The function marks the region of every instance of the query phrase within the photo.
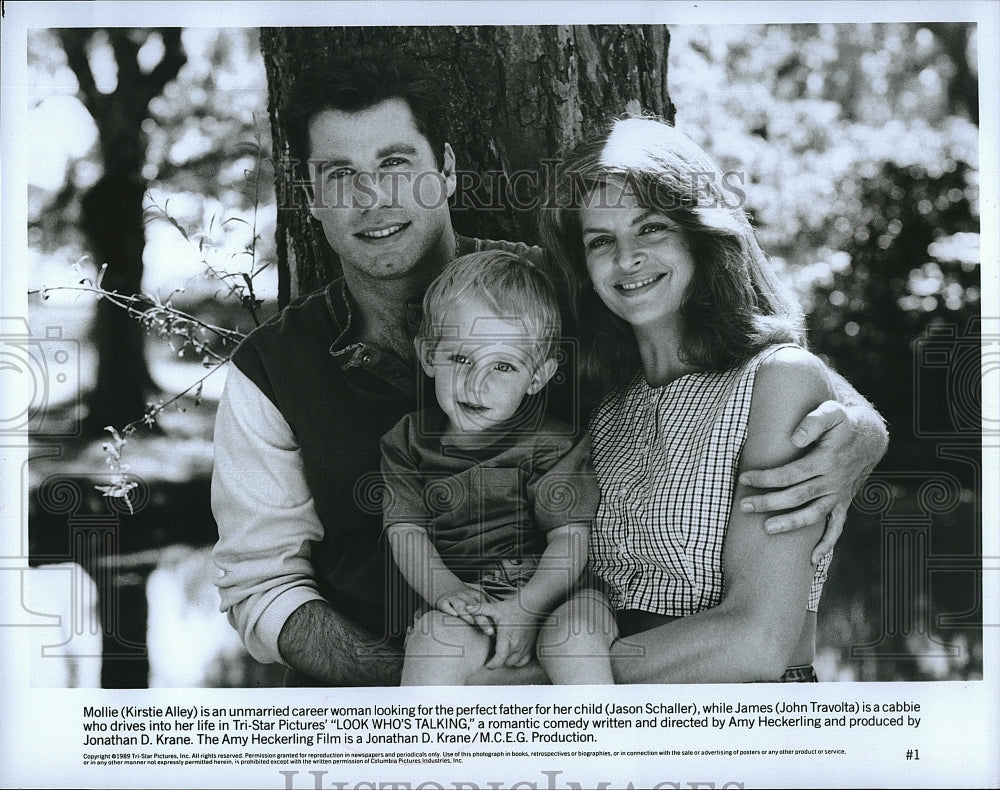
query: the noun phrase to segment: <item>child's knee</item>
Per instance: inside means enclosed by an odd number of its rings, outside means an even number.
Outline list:
[[[564,647],[574,642],[609,646],[616,636],[616,626],[613,614],[603,597],[598,595],[578,595],[557,608],[548,619],[539,634],[538,643],[540,647],[549,648]]]
[[[569,639],[572,629],[571,623],[577,618],[568,603],[564,603],[550,614],[539,630],[536,643],[538,647],[539,658],[544,654],[544,649],[564,644]]]
[[[428,655],[437,654],[444,656],[461,656],[465,649],[474,644],[479,636],[474,628],[458,618],[435,610],[431,610],[418,617],[413,628],[406,640],[406,650],[408,654]]]

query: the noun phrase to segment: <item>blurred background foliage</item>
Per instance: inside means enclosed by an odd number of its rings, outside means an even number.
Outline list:
[[[966,24],[897,24],[675,27],[671,31],[669,84],[678,126],[713,153],[741,186],[765,250],[793,284],[807,312],[811,346],[875,404],[890,425],[890,451],[858,500],[874,506],[854,509],[837,549],[820,614],[820,677],[870,680],[975,677],[982,669],[978,574],[958,569],[962,558],[981,556],[980,432],[981,428],[978,89],[975,27]],[[947,489],[949,495],[935,498],[928,493]]]
[[[247,212],[258,201],[266,207],[274,177],[270,169],[260,179],[260,195],[248,190],[248,175],[256,180],[258,138],[268,166],[269,137],[266,119],[266,81],[255,29],[182,29],[180,38],[187,60],[177,75],[149,105],[149,116],[142,125],[148,148],[142,174],[155,189],[146,201],[162,205],[171,198],[173,216],[188,226],[208,227],[211,217],[248,217]],[[85,247],[76,232],[80,217],[78,196],[100,179],[96,124],[79,98],[80,87],[56,30],[29,30],[28,47],[31,99],[28,122],[32,130],[33,164],[28,187],[29,242],[34,249],[51,255],[62,250],[66,258],[84,254]],[[108,95],[117,89],[117,63],[106,31],[95,30],[86,45],[89,64],[101,93]],[[138,31],[133,35],[141,41],[138,56],[142,72],[149,73],[164,53],[161,34]]]
[[[244,332],[275,310],[274,229],[276,212],[267,117],[266,80],[255,29],[192,29],[181,30],[182,68],[149,102],[135,135],[145,154],[136,171],[125,175],[138,184],[145,232],[140,280],[127,289],[107,280],[104,287],[126,293],[142,291],[157,300]],[[87,229],[86,195],[102,195],[97,189],[116,150],[105,151],[109,121],[87,107],[105,100],[128,110],[137,86],[117,83],[126,59],[138,61],[140,78],[149,76],[166,55],[162,32],[142,29],[96,30],[88,31],[33,30],[27,38],[32,100],[28,112],[32,146],[27,202],[31,289],[97,278],[98,266]],[[201,355],[193,354],[184,366],[150,367],[154,385],[145,395],[176,391],[178,374],[186,382],[196,375]],[[45,302],[77,307],[76,317],[91,335],[100,335],[92,300],[53,291]],[[84,351],[83,391],[116,397],[101,390],[93,347]],[[169,341],[168,350],[181,351],[185,341],[162,322],[153,321],[145,328]],[[119,427],[142,415],[142,404],[116,403]],[[265,303],[256,318],[244,307],[250,290],[243,274],[253,275],[252,294]],[[82,47],[87,61],[75,65],[66,55],[70,45]],[[79,69],[95,83],[90,100],[77,75]],[[106,421],[86,424],[91,435],[101,431]],[[108,411],[90,398],[89,411]],[[99,198],[92,213],[99,214],[103,205]],[[218,381],[209,383],[209,392],[222,386]],[[104,213],[114,216],[115,207],[109,204]]]
[[[764,246],[796,290],[809,314],[810,344],[877,406],[889,423],[893,441],[883,465],[892,496],[887,507],[854,514],[839,548],[825,598],[819,670],[827,678],[876,680],[979,677],[982,669],[977,573],[958,573],[946,584],[917,586],[914,627],[886,635],[884,522],[902,512],[932,533],[929,545],[936,556],[977,555],[980,517],[978,374],[958,379],[955,366],[963,347],[978,370],[979,339],[966,333],[980,315],[978,139],[978,81],[974,24],[894,24],[671,27],[669,87],[678,125],[719,159],[743,192]],[[144,290],[211,321],[251,329],[237,272],[254,273],[273,258],[274,196],[266,113],[266,80],[254,30],[184,30],[181,37],[187,63],[150,105],[142,130],[146,137]],[[33,163],[28,199],[31,287],[61,285],[97,275],[80,230],[80,197],[102,177],[95,122],[79,99],[79,86],[56,33],[39,29],[29,34]],[[185,465],[185,475],[209,474],[212,403],[222,382],[206,386],[202,415],[163,416],[162,424],[206,453]],[[93,299],[54,292],[49,300],[31,302],[31,325],[63,324],[85,339],[93,317]],[[204,373],[198,359],[178,359],[167,346],[147,349],[153,382],[167,395]],[[114,91],[116,69],[107,34],[97,31],[88,44],[88,57],[100,91]],[[135,436],[135,470],[156,478],[181,454]],[[945,505],[929,505],[919,489],[939,478],[959,481],[959,492]],[[275,310],[276,276],[266,268],[256,281],[264,318]],[[139,33],[143,68],[152,69],[163,52],[156,34]],[[942,461],[941,442],[973,446],[967,461]],[[936,367],[917,364],[921,346],[943,343]],[[96,366],[84,345],[81,385],[92,389]],[[79,450],[77,468],[100,461],[94,450]],[[882,647],[852,656],[851,646],[876,643]],[[963,615],[942,626],[941,613]]]
[[[778,266],[785,268],[809,315],[810,343],[874,403],[889,422],[893,438],[888,461],[932,460],[933,447],[915,446],[913,432],[913,341],[935,323],[966,328],[980,309],[977,89],[975,28],[955,23],[684,28],[672,29],[669,82],[679,125],[742,178],[748,205],[764,247]]]

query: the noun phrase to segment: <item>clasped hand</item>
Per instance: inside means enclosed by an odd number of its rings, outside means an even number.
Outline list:
[[[468,586],[463,589],[450,591],[440,596],[434,607],[444,613],[458,618],[481,631],[494,640],[494,653],[485,665],[489,670],[503,666],[523,667],[533,659],[540,618],[524,610],[519,604],[516,596],[500,602],[491,601],[479,588]]]

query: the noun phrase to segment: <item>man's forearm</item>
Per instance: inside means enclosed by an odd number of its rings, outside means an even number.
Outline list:
[[[885,453],[889,439],[885,421],[873,405],[858,392],[845,378],[835,371],[828,369],[829,378],[838,402],[847,407],[853,412],[855,423],[859,431],[866,437],[870,452],[864,465],[868,471],[875,466]]]
[[[310,601],[297,608],[284,623],[278,638],[278,649],[285,662],[298,672],[329,684],[351,686],[398,686],[402,667],[402,650],[389,642],[381,641],[357,626],[335,610],[326,601]]]
[[[873,423],[878,425],[884,430],[885,422],[872,403],[865,398],[841,375],[831,368],[827,368],[827,373],[837,401],[845,406],[870,411]]]

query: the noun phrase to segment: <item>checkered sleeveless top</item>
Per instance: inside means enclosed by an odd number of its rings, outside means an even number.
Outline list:
[[[606,584],[615,609],[636,609],[665,615],[685,616],[720,604],[724,591],[722,552],[731,509],[740,455],[744,445],[756,371],[762,362],[783,345],[765,348],[743,366],[719,373],[703,372],[686,375],[662,387],[649,387],[641,372],[627,385],[611,393],[597,408],[590,425],[593,443],[593,460],[601,490],[601,501],[591,534],[590,567]],[[816,612],[832,552],[818,564],[806,607]]]

